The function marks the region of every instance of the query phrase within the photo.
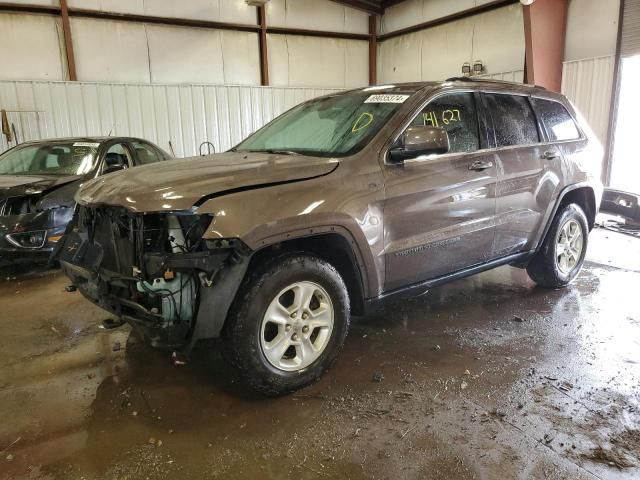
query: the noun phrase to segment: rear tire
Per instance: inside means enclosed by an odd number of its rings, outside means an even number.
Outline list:
[[[527,267],[528,274],[537,285],[546,288],[559,288],[568,285],[578,274],[583,264],[587,249],[589,228],[586,217],[583,210],[576,204],[569,204],[557,213],[547,234],[540,250],[534,257]]]
[[[348,331],[350,319],[349,300],[345,284],[334,267],[320,258],[304,254],[296,254],[277,258],[258,268],[243,284],[229,314],[224,331],[224,346],[226,356],[235,368],[244,386],[268,396],[279,396],[295,391],[316,381],[330,367],[343,345]]]

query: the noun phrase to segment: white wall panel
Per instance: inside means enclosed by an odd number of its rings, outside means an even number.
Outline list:
[[[407,0],[396,5],[386,8],[385,13],[382,17],[380,25],[380,33],[388,33],[422,23],[434,20],[440,18],[487,3],[493,0]]]
[[[257,15],[255,7],[248,6],[244,0],[115,0],[68,0],[69,7],[120,13],[206,20],[236,23],[257,24]],[[42,2],[48,0],[38,0]]]
[[[620,0],[570,0],[568,12],[565,51],[565,61],[579,60],[615,54],[617,37]]]
[[[230,31],[221,31],[222,44],[221,49],[223,53],[224,79],[224,84],[252,85],[260,85],[260,65],[258,35],[254,33]],[[205,58],[200,61],[207,61]],[[213,83],[209,81],[206,83]]]
[[[80,18],[72,18],[70,22],[71,26],[78,79],[88,81],[149,82],[149,54],[144,24],[108,21]]]
[[[522,9],[518,4],[413,33],[393,38],[380,43],[378,54],[378,80],[383,83],[406,81],[437,80],[460,75],[462,63],[482,60],[489,75],[523,70],[524,64],[525,45]]]
[[[258,41],[257,34],[243,32],[147,25],[146,30],[149,43],[149,54],[152,83],[200,83],[223,84],[259,84],[260,80]]]
[[[226,150],[281,113],[305,100],[337,91],[330,89],[199,85],[163,85],[72,82],[6,82],[0,82],[0,108],[8,111],[9,121],[15,125],[20,141],[45,138],[92,135],[137,136],[149,139],[168,151],[170,140],[178,157],[196,155],[200,144],[205,141],[213,142],[217,152]],[[0,136],[0,152],[8,149],[4,136]]]
[[[59,0],[14,0],[9,3],[25,5],[36,5],[55,6],[59,6],[60,4]]]
[[[515,71],[503,72],[497,73],[480,75],[474,78],[485,78],[495,80],[507,81],[511,82],[522,83],[524,82],[524,70],[519,70]]]
[[[594,58],[563,63],[562,93],[568,97],[585,118],[602,144],[606,142],[607,138],[610,106],[615,62],[615,55]]]
[[[0,79],[28,79],[63,80],[66,76],[66,62],[61,53],[61,28],[58,20],[54,17],[42,15],[30,15],[8,14],[2,13],[0,17],[0,57],[2,64],[0,71]]]
[[[251,7],[243,0],[190,0],[186,1],[166,0],[153,0],[144,2],[144,13],[147,15],[178,18],[182,18],[245,24],[257,24],[257,12],[256,7]]]
[[[329,0],[271,0],[267,5],[267,22],[269,26],[273,26],[353,33],[368,33],[368,15],[364,12],[350,8]]]
[[[269,75],[271,84],[277,86],[289,86],[287,85],[339,88],[347,88],[364,86],[368,85],[368,43],[364,41],[272,34],[268,34]]]

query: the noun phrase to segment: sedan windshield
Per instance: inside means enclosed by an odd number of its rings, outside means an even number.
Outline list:
[[[289,153],[298,153],[317,156],[346,156],[355,153],[365,146],[384,125],[410,94],[374,94],[364,91],[321,98],[304,103],[283,114],[250,136],[236,147],[237,151]]]
[[[70,143],[29,144],[16,147],[0,155],[0,175],[82,175],[91,171],[94,166],[97,150],[100,144],[88,142],[68,142]]]

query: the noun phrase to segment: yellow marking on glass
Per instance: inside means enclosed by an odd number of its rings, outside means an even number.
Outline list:
[[[373,115],[367,112],[363,112],[354,123],[352,129],[352,133],[357,132],[369,126],[372,122],[374,118]]]

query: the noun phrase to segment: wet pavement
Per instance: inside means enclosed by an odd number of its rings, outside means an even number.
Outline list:
[[[216,343],[203,345],[187,365],[173,366],[168,355],[137,342],[127,328],[107,332],[98,326],[107,315],[75,293],[64,293],[65,278],[57,272],[34,273],[0,280],[0,478],[54,479],[347,478],[483,479],[532,478],[559,479],[640,479],[640,240],[601,230],[593,233],[588,263],[571,287],[554,291],[536,289],[523,270],[505,267],[438,288],[421,297],[385,304],[367,317],[355,319],[344,350],[332,370],[318,383],[294,395],[277,399],[254,398],[238,390],[220,357]]]

